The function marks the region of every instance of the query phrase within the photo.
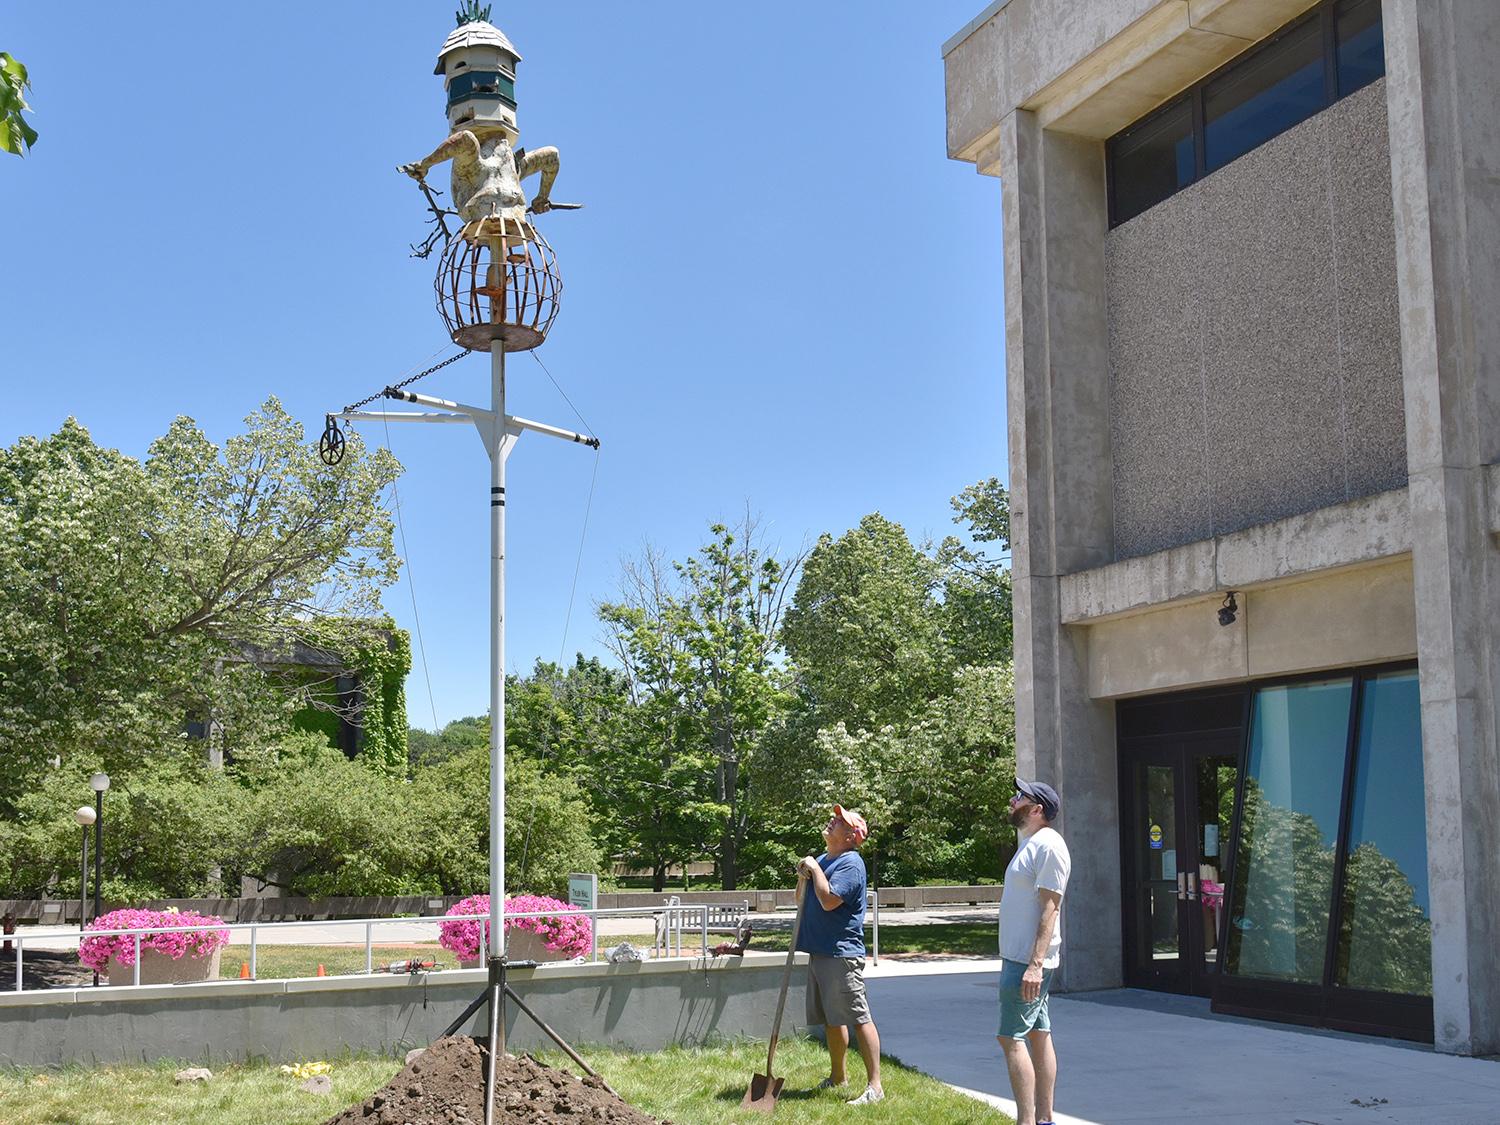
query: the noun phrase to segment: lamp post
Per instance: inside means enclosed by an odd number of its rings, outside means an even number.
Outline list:
[[[102,806],[103,794],[110,788],[110,778],[106,772],[100,771],[91,775],[90,785],[95,794],[94,843],[95,861],[93,896],[93,917],[97,918],[101,912],[102,852]]]
[[[97,816],[95,809],[85,806],[81,806],[75,810],[74,816],[81,829],[80,931],[84,929],[88,920],[87,900],[88,896],[88,826],[96,824]]]

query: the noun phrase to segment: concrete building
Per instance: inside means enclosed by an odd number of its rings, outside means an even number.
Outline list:
[[[945,45],[948,153],[1001,181],[1020,773],[1056,784],[1076,870],[1063,915],[1065,989],[1135,985],[1211,995],[1220,1010],[1432,1040],[1443,1052],[1500,1053],[1500,553],[1500,3],[1459,0],[997,0]]]

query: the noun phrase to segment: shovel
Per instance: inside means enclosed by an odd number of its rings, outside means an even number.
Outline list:
[[[805,886],[806,879],[799,874],[797,886],[797,905],[787,959],[784,969],[769,1044],[766,1074],[754,1074],[740,1107],[766,1113],[774,1113],[786,1079],[774,1077],[773,1071],[774,1059],[793,964],[797,948],[797,942],[808,890]]]

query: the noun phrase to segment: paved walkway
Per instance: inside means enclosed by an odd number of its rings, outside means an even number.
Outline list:
[[[1051,1011],[1060,1063],[1057,1125],[1111,1125],[1116,1122],[1158,1122],[1173,1125],[1384,1125],[1391,1122],[1430,1125],[1495,1125],[1500,1122],[1500,1062],[1443,1056],[1418,1045],[1211,1015],[1207,1001],[1129,990],[1054,996]],[[870,993],[885,1052],[1014,1114],[1003,1058],[994,1039],[996,968],[991,962],[978,972],[971,963],[956,973],[952,965],[892,966],[868,973]]]

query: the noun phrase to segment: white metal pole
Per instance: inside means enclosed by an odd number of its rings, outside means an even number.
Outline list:
[[[505,590],[505,356],[503,339],[491,340],[492,411],[493,415],[491,458],[491,624],[490,667],[491,680],[490,799],[490,913],[491,955],[504,951],[504,896],[505,708],[504,622]]]

